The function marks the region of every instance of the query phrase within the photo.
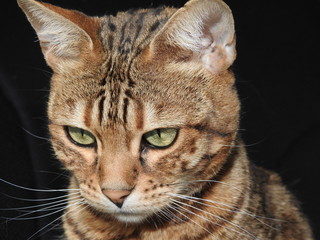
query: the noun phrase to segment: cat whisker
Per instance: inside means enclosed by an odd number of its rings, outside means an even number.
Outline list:
[[[61,192],[76,191],[80,191],[80,189],[40,189],[30,188],[18,185],[15,184],[7,181],[1,178],[0,177],[0,181],[12,186],[15,187],[25,190],[29,191],[42,192]]]
[[[64,202],[56,204],[40,209],[39,209],[25,213],[19,216],[12,218],[3,218],[9,221],[15,221],[28,220],[41,218],[56,214],[57,213],[64,210],[67,203],[67,201],[64,201]],[[52,211],[57,210],[57,211],[43,215],[31,217],[26,218],[23,216],[26,216],[40,212]],[[68,202],[70,203],[77,203],[82,201],[84,200],[75,199],[77,200],[72,200]]]
[[[173,213],[169,210],[171,209],[165,208],[165,212],[166,210],[171,217],[172,215],[172,219],[174,219],[174,221],[177,221],[185,223],[186,221],[177,216],[175,216],[177,215]]]
[[[163,214],[162,209],[160,209],[156,207],[154,208],[152,208],[153,213],[157,216],[159,221],[162,223],[163,220],[164,222],[165,220],[165,222],[169,219]]]
[[[57,197],[47,198],[37,199],[21,198],[9,195],[4,193],[0,193],[1,194],[9,198],[23,201],[36,202],[41,202],[54,200],[66,198],[66,197],[79,194],[78,192],[75,192],[73,193],[68,194],[64,195],[66,194]]]
[[[49,206],[52,205],[61,203],[65,203],[68,202],[68,198],[67,200],[66,196],[63,196],[65,199],[60,200],[48,203],[41,204],[37,205],[24,207],[12,208],[1,208],[0,210],[15,210],[15,211],[19,210],[23,210],[36,208]],[[80,195],[76,196],[74,196],[69,198],[69,200],[77,199]],[[36,199],[35,199],[33,200],[38,200]],[[77,194],[79,194],[78,192]]]
[[[284,221],[282,220],[268,217],[260,216],[256,215],[247,211],[244,211],[231,205],[215,201],[199,198],[189,196],[179,195],[181,196],[175,195],[177,197],[182,199],[191,201],[196,203],[201,204],[205,206],[211,207],[222,210],[226,211],[231,212],[237,213],[249,216],[271,229],[278,230],[278,229],[263,221],[262,220],[262,219],[276,221]],[[202,201],[212,203],[229,207],[230,208],[227,208],[219,207],[214,205],[208,204],[201,202],[200,201]],[[228,209],[231,208],[232,208],[236,210],[234,210]],[[201,200],[199,201],[196,200]]]
[[[42,137],[32,133],[28,130],[22,127],[23,130],[31,136],[41,140],[45,140],[49,142],[50,142],[50,138],[48,138]]]
[[[48,171],[39,171],[42,173],[47,173],[56,175],[57,176],[53,178],[49,183],[49,184],[52,183],[61,177],[65,177],[63,178],[67,179],[71,176],[70,175],[65,169],[64,171],[60,173]]]
[[[183,208],[190,213],[195,215],[213,224],[224,228],[234,232],[243,236],[248,237],[252,239],[257,239],[254,235],[245,229],[240,226],[225,219],[217,215],[206,211],[199,208],[193,206],[189,204],[181,202],[176,200],[171,200],[175,203],[179,205],[180,204],[194,209],[198,211],[202,212],[211,216],[215,218],[225,222],[237,228],[244,232],[241,232],[235,229],[228,227],[224,226],[205,217],[197,214],[181,206],[179,207]]]
[[[163,209],[155,208],[158,210],[157,215],[158,217],[162,219],[163,217],[165,222],[169,221],[169,223],[172,219],[170,215],[168,217],[168,213],[166,213]],[[158,215],[160,214],[161,216]]]
[[[186,215],[182,213],[182,212],[177,209],[178,208],[183,210],[187,210],[186,209],[177,204],[173,203],[176,207],[175,207],[171,205],[169,207],[183,216],[187,219],[189,220],[197,226],[206,231],[207,233],[212,234],[212,232],[211,232],[200,224],[190,218]],[[190,222],[187,223],[191,224]]]
[[[3,218],[6,219],[8,221],[19,221],[32,220],[42,218],[53,215],[60,212],[65,210],[64,206],[59,208],[55,208],[46,210],[43,211],[53,211],[55,212],[51,212],[43,215],[30,217],[23,217],[19,216],[14,218]],[[36,212],[35,210],[35,212],[27,213],[28,214],[24,214],[21,216],[32,214]]]
[[[65,177],[70,177],[70,175],[67,170],[61,171],[63,172],[59,172],[47,171],[42,170],[37,172],[42,173],[54,175],[58,177],[62,176]]]
[[[158,212],[156,213],[158,213],[157,216],[159,216],[161,219],[162,217],[158,215],[159,214],[161,214],[163,217],[165,222],[169,222],[172,221],[177,222],[177,218],[180,222],[184,222],[184,221],[173,213],[166,207],[162,209],[161,209],[157,207],[154,208],[156,208]]]
[[[263,139],[255,143],[250,144],[246,144],[234,145],[222,145],[220,146],[233,147],[250,147],[255,146],[263,142],[265,140]]]
[[[78,204],[79,206],[74,207],[76,208],[72,208],[66,212],[61,216],[60,216],[43,227],[36,232],[27,239],[28,240],[30,240],[37,235],[42,231],[52,224],[56,222],[62,218],[64,216],[70,213],[83,206],[84,205],[86,205],[85,207],[77,211],[77,213],[83,210],[88,207],[87,206],[86,203],[83,199],[83,201],[72,204],[67,207],[71,207],[74,206]],[[56,225],[51,228],[47,230],[42,234],[44,234],[51,230],[52,228],[56,226]],[[65,207],[64,211],[66,209]]]
[[[224,203],[212,200],[200,198],[192,196],[188,196],[177,194],[169,194],[172,196],[187,200],[194,201],[199,200],[196,202],[202,204],[205,204],[198,201],[202,201],[220,205],[221,205],[229,208],[224,208],[213,205],[207,205],[213,207],[214,207],[218,209],[234,212],[250,216],[254,218],[267,219],[267,220],[280,221],[284,221],[279,219],[256,215],[247,211],[244,211],[236,207],[229,204]],[[232,209],[236,209],[234,210],[230,210]],[[229,209],[230,207],[231,209]]]

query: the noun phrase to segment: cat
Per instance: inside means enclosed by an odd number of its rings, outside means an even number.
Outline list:
[[[278,175],[255,165],[248,160],[244,144],[239,134],[239,120],[240,104],[235,87],[235,78],[231,68],[236,56],[236,42],[233,17],[230,8],[221,0],[190,0],[180,9],[165,7],[150,9],[139,9],[120,12],[115,16],[91,17],[77,11],[64,9],[50,4],[33,0],[17,0],[38,35],[44,58],[53,71],[48,107],[49,129],[52,145],[57,157],[70,172],[68,205],[63,216],[64,239],[75,240],[106,240],[209,239],[213,240],[276,239],[313,239],[312,232],[296,201],[282,183]]]

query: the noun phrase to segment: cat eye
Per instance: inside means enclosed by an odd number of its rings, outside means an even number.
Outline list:
[[[69,138],[75,144],[84,147],[91,147],[95,146],[96,140],[93,134],[86,130],[80,128],[68,126],[66,126],[65,129]]]
[[[146,133],[143,137],[146,142],[150,145],[155,148],[166,148],[172,145],[174,142],[177,136],[178,130],[173,128],[163,128],[161,129],[157,129]]]

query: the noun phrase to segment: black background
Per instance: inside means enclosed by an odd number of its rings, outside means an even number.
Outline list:
[[[236,25],[238,57],[234,65],[234,71],[237,77],[237,84],[242,104],[241,133],[245,140],[250,158],[256,163],[279,173],[290,190],[295,194],[302,204],[303,209],[309,218],[319,240],[320,216],[320,188],[319,184],[320,166],[320,63],[319,58],[320,30],[320,2],[316,0],[283,0],[273,1],[251,0],[226,0],[233,11]],[[46,103],[49,89],[50,71],[44,61],[33,30],[14,0],[8,0],[1,3],[0,10],[1,23],[0,48],[0,149],[0,178],[27,187],[46,189],[66,188],[66,173],[54,158],[47,139]],[[35,220],[7,221],[4,217],[13,218],[25,213],[13,211],[4,211],[3,208],[29,206],[40,202],[30,202],[22,198],[39,198],[60,196],[54,193],[46,194],[35,191],[24,190],[0,181],[0,239],[26,239],[42,227],[59,216],[55,215]],[[147,1],[67,0],[53,0],[49,2],[63,7],[80,10],[90,15],[101,15],[131,8],[146,7],[155,7],[161,5],[182,6],[185,1]],[[57,221],[46,229],[54,228],[48,232],[41,231],[42,239],[53,239],[52,235],[58,232]],[[39,212],[40,216],[50,212]]]

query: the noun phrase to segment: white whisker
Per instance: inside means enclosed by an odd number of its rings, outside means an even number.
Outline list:
[[[32,238],[38,234],[43,230],[52,224],[58,221],[59,220],[65,215],[73,211],[74,211],[80,207],[82,207],[82,206],[87,204],[84,202],[85,201],[81,202],[81,204],[77,203],[70,205],[66,208],[67,210],[67,208],[78,204],[80,205],[75,207],[75,208],[68,211],[61,216],[60,216],[43,227],[28,238],[27,240],[31,240]],[[76,212],[78,212],[84,210],[87,206],[83,208]],[[51,228],[45,232],[45,233],[51,230],[53,228]]]
[[[65,209],[64,208],[63,206],[66,206],[67,202],[68,201],[63,201],[65,202],[60,203],[47,207],[29,212],[23,214],[19,216],[12,218],[3,218],[6,219],[9,221],[15,221],[28,220],[41,218],[52,215]],[[26,218],[23,217],[29,215],[39,212],[40,212],[56,210],[56,209],[60,209],[52,213],[44,214],[46,215],[37,216]],[[77,203],[83,201],[82,199],[78,199],[74,200],[68,202],[70,203]],[[57,208],[58,207],[60,208]]]
[[[0,210],[4,211],[4,210],[8,211],[6,210],[14,210],[14,211],[30,209],[42,207],[48,206],[61,203],[67,203],[68,201],[69,200],[66,198],[61,200],[48,203],[41,204],[37,205],[24,207],[12,208],[4,208],[0,209]],[[74,196],[68,199],[71,200],[76,199],[80,196],[80,195],[76,196]],[[79,194],[78,192],[77,194]]]
[[[192,222],[199,227],[207,232],[207,233],[212,234],[212,232],[211,232],[198,223],[187,216],[180,211],[175,207],[171,205],[170,207],[169,205],[169,207],[177,212]],[[176,206],[181,209],[185,210],[184,208],[179,205],[178,205],[174,203],[172,203]]]
[[[185,223],[186,221],[177,216],[173,213],[169,210],[171,209],[166,209],[167,212],[168,210],[168,214],[169,214],[175,218],[174,220],[176,220],[176,219],[180,221],[181,222]]]
[[[174,221],[175,221],[176,223],[177,219],[182,222],[186,222],[184,221],[173,213],[167,208],[161,209],[157,207],[155,207],[158,211],[158,213],[162,215],[167,222]]]
[[[284,221],[279,219],[256,215],[247,211],[242,210],[236,207],[229,204],[224,203],[212,200],[199,198],[195,197],[182,195],[178,194],[169,194],[169,195],[187,200],[192,200],[198,203],[203,204],[205,204],[197,201],[195,200],[198,200],[215,204],[221,205],[229,208],[224,208],[213,205],[207,205],[218,209],[219,209],[238,213],[252,217],[258,220],[258,218],[263,219],[271,220],[276,221]],[[236,209],[234,210],[230,210],[232,209]],[[232,208],[231,209],[227,209],[230,208]],[[268,224],[267,226],[269,226]]]
[[[42,192],[63,192],[74,191],[78,191],[81,189],[47,189],[49,190],[43,189],[37,189],[25,187],[17,185],[13,183],[11,183],[5,180],[0,178],[0,181],[12,186],[15,187],[25,190],[31,191]]]
[[[233,147],[250,147],[255,146],[259,144],[264,141],[266,140],[264,139],[261,140],[255,143],[250,144],[246,144],[234,145],[222,145],[220,146]]]
[[[244,232],[239,231],[229,227],[224,226],[216,222],[214,222],[205,217],[192,212],[192,211],[189,210],[184,208],[187,211],[190,213],[195,215],[209,222],[213,223],[213,224],[224,228],[239,234],[244,236],[249,237],[252,239],[257,239],[253,234],[249,232],[245,229],[240,226],[225,219],[219,216],[209,212],[203,210],[199,208],[193,206],[189,204],[181,202],[176,200],[171,200],[174,202],[178,204],[181,204],[202,212],[227,223],[228,223]],[[183,207],[181,205],[182,209]]]
[[[35,199],[21,198],[5,194],[6,193],[0,193],[3,195],[10,198],[23,201],[36,202],[41,202],[55,200],[65,198],[69,196],[75,195],[80,193],[76,192],[72,192],[74,193],[65,194],[57,197],[47,198],[39,199]]]
[[[50,142],[50,138],[46,138],[44,137],[38,136],[32,133],[26,129],[22,127],[23,130],[31,136],[41,140],[45,140],[49,142]]]

